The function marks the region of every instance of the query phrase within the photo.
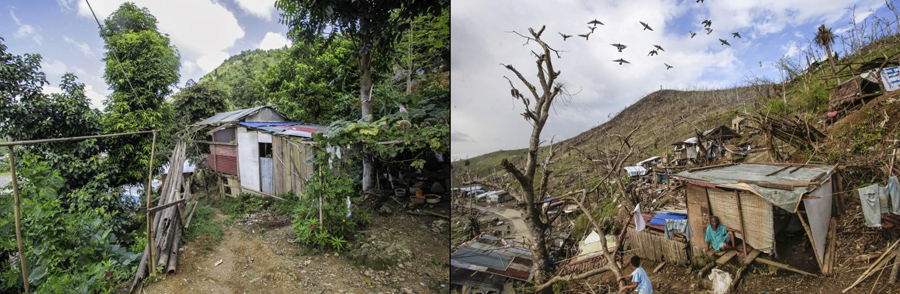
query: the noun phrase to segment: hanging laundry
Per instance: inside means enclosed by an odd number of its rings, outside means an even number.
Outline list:
[[[888,194],[890,199],[891,213],[896,214],[900,214],[900,182],[896,176],[889,177],[887,188]]]
[[[860,196],[860,201],[867,227],[881,227],[881,219],[882,205],[880,199],[885,192],[886,189],[881,187],[877,184],[872,185],[857,189]]]
[[[636,231],[640,232],[641,231],[646,227],[646,223],[642,216],[641,211],[639,205],[641,204],[637,204],[633,212],[635,223],[635,227]]]
[[[689,243],[694,233],[693,232],[687,219],[676,220],[672,219],[665,219],[665,230],[664,237],[669,240],[672,240],[675,231],[681,232]]]

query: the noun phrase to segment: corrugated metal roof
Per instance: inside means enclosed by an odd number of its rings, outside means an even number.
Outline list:
[[[314,125],[304,125],[298,122],[260,122],[256,123],[248,122],[239,122],[238,124],[246,127],[270,132],[274,134],[295,137],[311,138],[313,133],[323,133],[327,134],[327,127]]]
[[[196,124],[197,125],[216,125],[226,123],[237,122],[252,114],[253,114],[264,108],[273,108],[269,106],[259,106],[257,107],[251,108],[232,111],[230,112],[219,113]]]
[[[531,252],[523,245],[520,247],[514,247],[502,248],[498,238],[489,235],[485,235],[480,238],[465,244],[458,251],[451,253],[451,265],[460,268],[480,272],[484,272],[525,281],[531,280],[533,272],[532,268],[533,262],[531,258]]]
[[[300,125],[300,123],[298,122],[238,122],[239,125],[241,125],[249,127],[267,127],[265,126],[272,127],[287,126]]]

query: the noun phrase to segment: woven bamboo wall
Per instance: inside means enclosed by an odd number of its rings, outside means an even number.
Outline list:
[[[666,239],[662,233],[646,229],[640,232],[635,232],[633,227],[627,227],[627,236],[632,248],[634,249],[634,254],[643,258],[659,262],[664,260],[668,262],[680,264],[688,264],[690,261],[688,250],[690,246],[686,243],[678,240],[682,238],[677,237],[672,240]]]
[[[740,191],[741,207],[745,227],[743,230],[746,235],[746,237],[739,233],[734,234],[739,238],[743,240],[752,247],[766,253],[771,253],[774,248],[773,206],[760,196],[747,192]],[[711,213],[719,218],[722,224],[729,228],[740,229],[741,224],[737,207],[737,199],[735,196],[735,191],[730,191],[714,188],[707,188]]]

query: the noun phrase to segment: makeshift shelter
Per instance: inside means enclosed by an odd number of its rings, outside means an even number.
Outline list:
[[[209,169],[227,181],[227,185],[223,189],[227,195],[236,196],[243,192],[273,196],[292,192],[299,195],[313,173],[312,166],[305,164],[312,155],[312,146],[307,142],[313,133],[326,132],[327,128],[320,126],[304,125],[297,122],[289,122],[285,117],[270,106],[262,106],[217,114],[196,124],[212,128],[208,131],[213,141],[200,141],[210,145],[210,152],[207,156]]]
[[[673,143],[674,148],[675,162],[690,160],[696,160],[698,152],[698,140],[695,136],[680,142]]]
[[[741,114],[732,119],[731,124],[731,129],[739,133],[740,132],[746,127],[748,127],[750,122],[747,115]]]
[[[483,235],[461,245],[459,249],[451,254],[451,285],[457,287],[466,286],[485,291],[491,291],[500,292],[506,282],[513,280],[524,281],[529,281],[533,278],[532,259],[530,250],[522,244],[507,240],[513,246],[506,246],[496,237],[489,235]]]
[[[764,164],[748,163],[739,165],[717,166],[686,171],[674,175],[686,183],[686,196],[688,219],[694,235],[690,242],[695,255],[701,252],[705,247],[705,230],[709,223],[710,216],[717,216],[725,227],[740,229],[743,233],[734,234],[749,246],[765,253],[772,253],[775,249],[775,234],[784,224],[776,223],[776,214],[795,215],[804,226],[814,249],[815,256],[821,269],[826,253],[826,237],[828,233],[832,210],[832,177],[834,170],[832,166],[795,164]]]
[[[734,131],[733,129],[723,125],[716,127],[706,131],[702,134],[704,138],[709,141],[715,141],[719,143],[736,138],[741,138],[741,135]]]
[[[678,264],[686,264],[690,263],[691,250],[684,234],[680,232],[675,232],[670,240],[665,237],[665,219],[684,219],[684,215],[677,217],[673,217],[668,214],[661,212],[656,213],[642,213],[642,216],[646,223],[644,229],[640,231],[635,230],[634,217],[626,228],[626,234],[628,241],[634,250],[634,254],[642,258],[658,262],[663,261]]]
[[[829,108],[836,111],[850,106],[861,99],[875,95],[869,95],[880,92],[879,77],[873,72],[867,72],[855,76],[851,79],[842,83],[836,87],[830,90]]]

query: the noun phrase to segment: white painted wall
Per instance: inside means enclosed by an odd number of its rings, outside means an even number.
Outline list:
[[[247,130],[243,127],[237,127],[238,157],[238,161],[241,186],[250,189],[260,192],[259,163],[258,136],[258,131]]]
[[[262,132],[258,132],[258,142],[261,143],[272,143],[272,135],[268,133]]]

